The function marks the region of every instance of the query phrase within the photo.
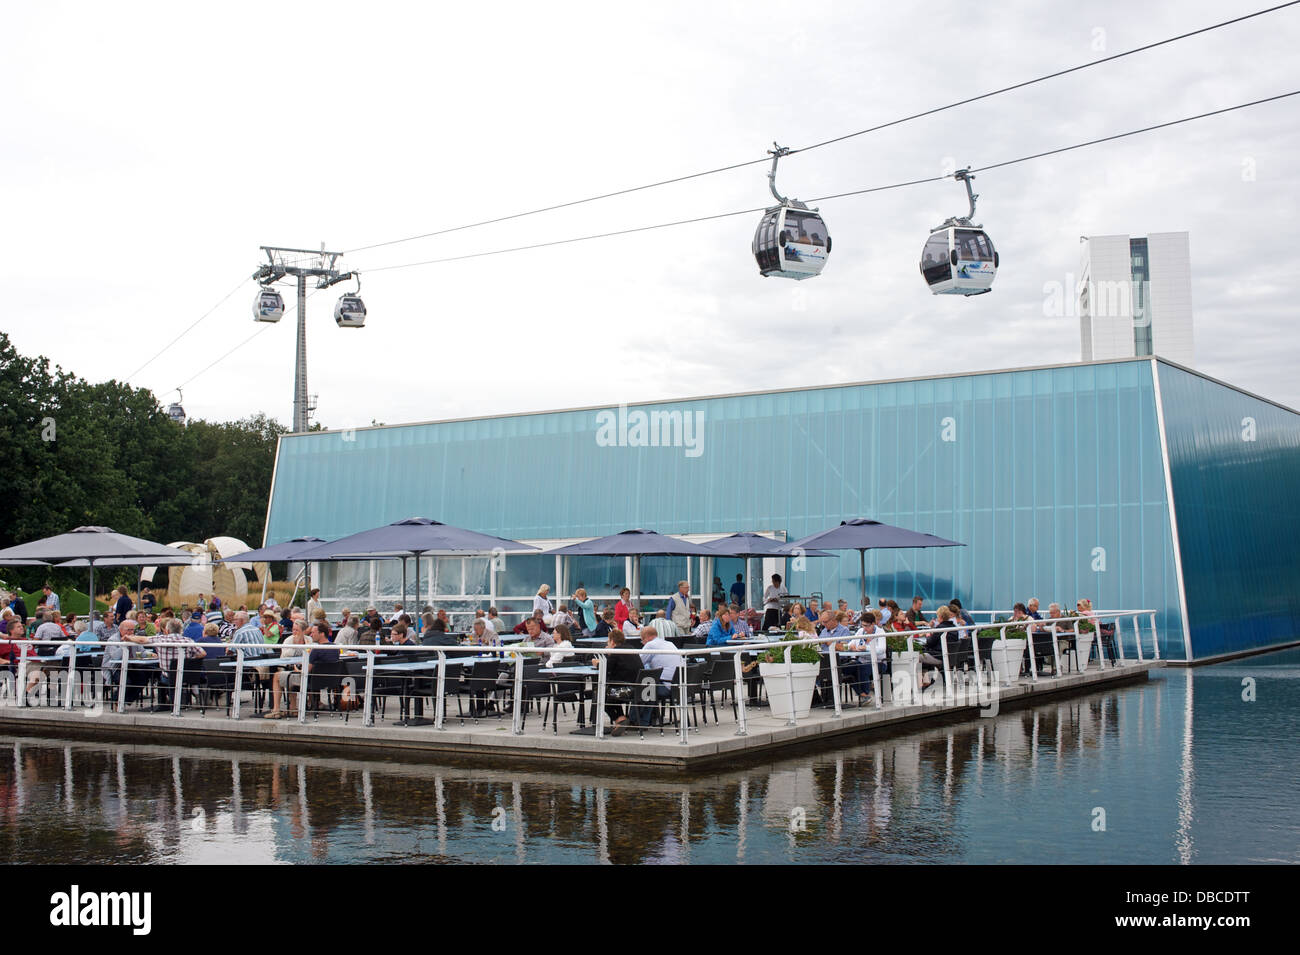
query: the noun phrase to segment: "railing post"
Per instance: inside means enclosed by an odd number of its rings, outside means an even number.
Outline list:
[[[687,664],[689,659],[680,648],[677,652],[679,660],[678,670],[679,676],[679,727],[680,743],[686,746],[689,742],[688,735],[687,686]]]
[[[445,652],[440,648],[437,652],[438,668],[436,680],[436,688],[437,698],[435,702],[435,730],[444,730],[445,700],[445,683],[447,668],[447,662]]]
[[[786,644],[784,651],[784,660],[786,669],[787,683],[786,691],[789,696],[789,704],[790,708],[787,726],[797,726],[797,721],[795,715],[796,698],[794,692],[791,653],[792,648],[790,644]]]
[[[305,724],[306,720],[306,713],[307,693],[309,685],[309,677],[310,665],[309,661],[310,649],[307,652],[302,654],[302,668],[299,701],[299,724]]]
[[[838,653],[836,642],[832,641],[828,648],[830,656],[831,680],[834,708],[834,718],[842,718],[840,683],[838,667]]]
[[[879,665],[874,653],[872,642],[873,638],[868,638],[868,654],[870,658],[873,681],[873,686],[874,708],[880,710],[883,706],[882,698],[883,694],[880,679]]]
[[[941,644],[941,651],[944,680],[944,696],[946,702],[950,700],[954,697],[949,668],[949,658],[947,637],[946,633],[940,632]]]
[[[234,688],[234,696],[232,706],[232,719],[238,720],[240,716],[240,711],[244,665],[244,653],[242,645],[235,645],[236,657]]]
[[[607,655],[600,652],[597,656],[597,687],[594,718],[595,724],[595,738],[604,739],[605,704],[607,692]],[[578,613],[582,613],[581,607]]]
[[[972,644],[974,667],[975,673],[978,681],[982,679],[981,658],[980,660],[978,641],[980,628],[977,624],[973,629],[972,640]]]
[[[517,735],[522,735],[521,723],[522,717],[523,664],[524,660],[524,655],[522,651],[516,651],[516,658],[514,688],[514,695],[512,711],[512,734]]]
[[[175,684],[173,687],[173,694],[174,698],[172,712],[173,717],[181,717],[181,689],[184,684],[183,680],[186,655],[183,648],[178,651],[178,659]]]
[[[74,643],[72,648],[72,652],[69,656],[69,661],[67,671],[67,686],[65,690],[65,709],[71,710],[73,706],[73,687],[76,681],[76,647]]]
[[[27,706],[26,676],[27,670],[27,663],[26,644],[19,646],[20,655],[17,681],[15,689],[19,699],[18,706],[22,708]]]
[[[363,726],[370,727],[374,726],[373,711],[373,692],[375,653],[373,649],[367,649],[366,653],[367,657],[365,680],[365,687],[363,717]]]
[[[1054,665],[1054,679],[1061,677],[1061,672],[1057,625],[1053,622],[1050,626]]]
[[[1038,682],[1038,666],[1034,649],[1034,637],[1037,632],[1041,632],[1041,630],[1034,630],[1031,626],[1026,626],[1027,648],[1029,655],[1031,670],[1031,682],[1035,684]]]
[[[119,714],[125,713],[125,698],[126,692],[129,660],[131,652],[130,644],[122,642],[122,654],[119,671],[118,710]]]
[[[1150,615],[1151,630],[1153,641],[1153,657],[1156,661],[1160,659],[1160,651],[1158,639],[1158,633],[1156,625],[1156,615],[1153,611]]]
[[[747,736],[746,715],[746,699],[744,683],[742,651],[737,650],[732,654],[734,679],[733,692],[736,703],[738,719],[738,728],[735,735],[740,736]]]
[[[1145,662],[1144,652],[1141,643],[1141,632],[1138,618],[1135,614],[1132,619],[1137,649],[1137,654],[1139,662]],[[1122,641],[1117,645],[1122,648]],[[1123,660],[1122,653],[1119,659]],[[1120,630],[1117,625],[1117,632]]]

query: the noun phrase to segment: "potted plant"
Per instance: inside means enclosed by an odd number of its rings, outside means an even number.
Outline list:
[[[1001,685],[1008,686],[1019,676],[1024,654],[1027,648],[1027,633],[1023,626],[1007,627],[1003,637],[1003,628],[999,624],[1010,622],[1005,618],[1001,617],[994,621],[994,625],[979,631],[978,637],[993,637],[989,650],[993,668]]]
[[[1090,658],[1092,647],[1096,637],[1096,627],[1090,620],[1082,620],[1077,623],[1077,635],[1076,645],[1080,670],[1086,670]]]
[[[815,645],[803,644],[789,647],[790,665],[785,664],[785,649],[780,646],[770,648],[760,653],[758,658],[760,674],[767,689],[771,715],[777,719],[806,718],[810,710],[817,679],[821,668],[821,655]],[[797,631],[788,631],[782,639],[782,643],[792,642],[799,637]]]

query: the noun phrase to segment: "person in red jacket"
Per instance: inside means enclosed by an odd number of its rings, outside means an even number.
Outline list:
[[[614,608],[615,614],[615,623],[617,628],[621,630],[629,616],[630,606],[630,589],[625,587],[620,592],[619,599]]]

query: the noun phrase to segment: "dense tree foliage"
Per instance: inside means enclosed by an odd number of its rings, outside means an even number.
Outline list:
[[[20,356],[6,335],[0,331],[0,432],[5,436],[5,466],[0,469],[0,548],[92,524],[165,543],[230,534],[257,546],[261,544],[277,438],[286,428],[262,414],[236,422],[189,421],[184,428],[171,421],[152,392],[115,381],[91,384],[40,358]],[[42,570],[12,573],[11,583],[40,578]]]

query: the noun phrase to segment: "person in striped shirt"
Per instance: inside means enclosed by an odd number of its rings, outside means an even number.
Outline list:
[[[235,634],[229,639],[232,644],[249,646],[244,652],[245,659],[267,655],[269,651],[262,630],[254,623],[250,622],[246,611],[237,611],[234,616]],[[237,655],[234,647],[227,647],[227,655],[233,656]]]

